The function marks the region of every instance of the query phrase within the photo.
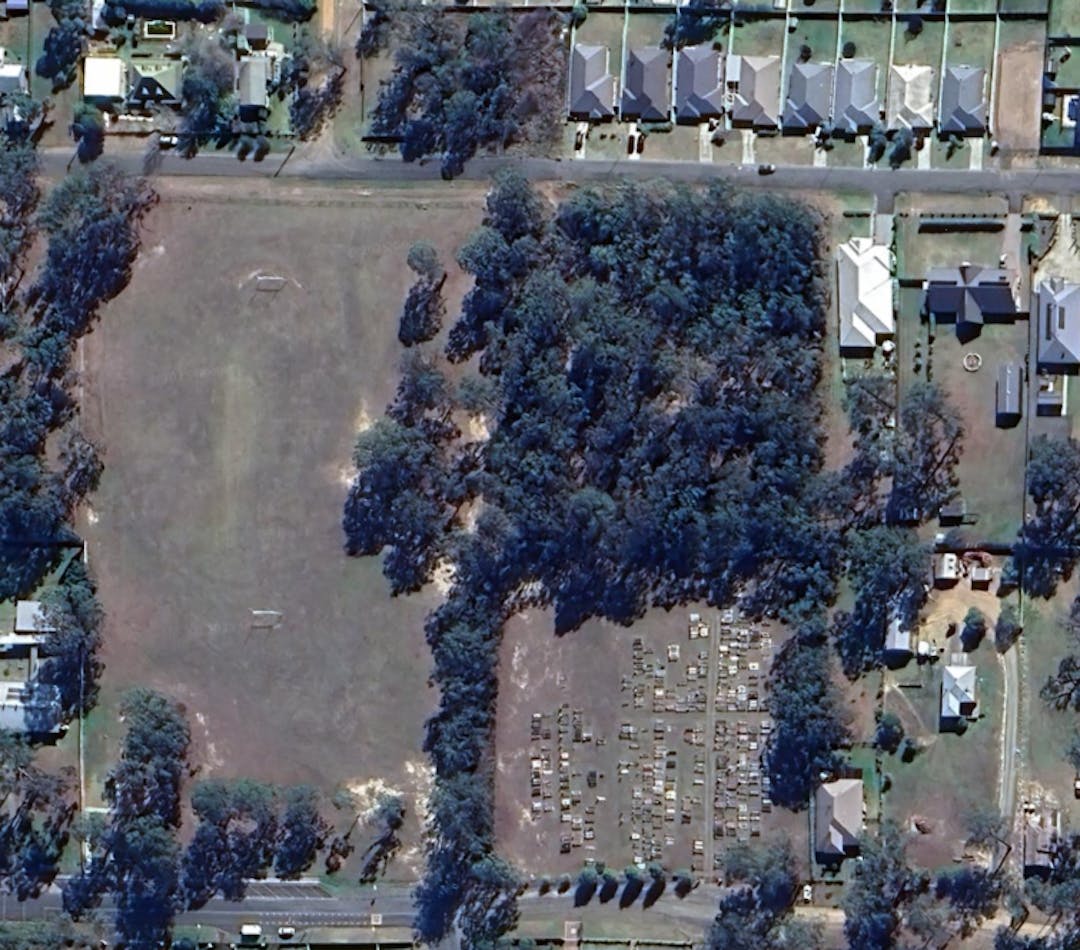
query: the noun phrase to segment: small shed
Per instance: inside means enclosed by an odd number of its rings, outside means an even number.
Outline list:
[[[972,568],[970,575],[971,585],[973,589],[987,590],[990,586],[993,574],[992,568],[984,566],[977,566]]]
[[[939,524],[942,526],[956,526],[962,524],[967,513],[966,502],[963,496],[958,496],[951,501],[943,505],[939,510],[938,514]]]
[[[935,587],[948,587],[956,584],[960,576],[960,565],[958,556],[950,551],[933,556],[933,578]]]
[[[1023,368],[1018,362],[1004,362],[999,367],[996,385],[996,426],[1001,427],[1013,427],[1021,420],[1022,412]]]
[[[26,600],[16,602],[16,612],[14,633],[24,635],[33,635],[55,631],[57,627],[47,621],[44,608],[41,602],[36,600]]]

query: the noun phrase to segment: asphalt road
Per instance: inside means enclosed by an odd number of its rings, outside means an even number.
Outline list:
[[[895,194],[910,192],[1006,196],[1015,209],[1026,194],[1071,195],[1080,193],[1080,173],[1069,169],[965,170],[932,170],[872,168],[820,168],[804,166],[779,166],[772,175],[758,175],[757,167],[720,163],[587,160],[505,157],[478,157],[469,162],[462,177],[467,180],[486,180],[500,167],[515,167],[533,181],[558,180],[583,183],[622,178],[645,180],[660,178],[694,184],[724,179],[746,187],[783,190],[860,191],[878,196],[880,210],[889,211]],[[405,163],[393,156],[326,159],[307,159],[300,152],[285,161],[275,154],[260,162],[240,161],[230,153],[203,153],[189,160],[172,153],[163,153],[153,173],[173,177],[279,177],[296,180],[395,182],[431,181],[440,180],[438,162]],[[55,176],[62,175],[72,161],[70,149],[48,149],[41,152],[44,173]],[[133,151],[119,151],[105,156],[130,172],[144,173],[144,155]]]

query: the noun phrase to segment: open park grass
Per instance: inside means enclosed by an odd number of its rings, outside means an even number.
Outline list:
[[[313,188],[237,200],[235,185],[224,191],[169,193],[146,221],[141,254],[126,292],[106,308],[85,347],[85,412],[88,428],[104,451],[106,471],[83,527],[106,615],[101,702],[88,721],[87,765],[90,804],[99,800],[102,775],[114,759],[123,728],[116,715],[118,697],[131,686],[151,686],[185,703],[193,734],[192,758],[202,776],[244,776],[281,783],[308,782],[329,794],[337,786],[398,788],[409,794],[410,837],[417,837],[416,803],[429,782],[421,730],[438,697],[426,684],[431,661],[421,628],[438,594],[391,599],[377,559],[346,559],[340,522],[356,431],[381,414],[394,391],[401,349],[396,338],[398,313],[411,276],[403,261],[412,241],[432,240],[452,272],[446,292],[453,315],[464,287],[451,255],[482,214],[480,188],[359,192]],[[280,275],[284,284],[278,292],[256,291],[256,274]],[[252,610],[280,611],[279,623],[254,624]]]

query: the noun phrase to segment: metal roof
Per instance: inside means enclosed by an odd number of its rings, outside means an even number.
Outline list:
[[[724,108],[723,58],[720,52],[707,45],[684,47],[677,51],[675,60],[676,88],[675,110],[679,121],[697,121],[720,117]]]
[[[833,65],[823,63],[796,63],[792,68],[789,78],[787,95],[783,118],[783,126],[790,129],[813,130],[828,120],[832,98]]]
[[[574,47],[571,57],[569,106],[568,111],[571,118],[586,119],[604,119],[614,116],[614,97],[615,83],[608,66],[609,52],[607,47],[577,43]]]
[[[647,121],[666,121],[670,116],[670,98],[668,88],[668,53],[664,48],[652,46],[632,49],[628,51],[621,101],[620,114],[623,119],[639,119]]]

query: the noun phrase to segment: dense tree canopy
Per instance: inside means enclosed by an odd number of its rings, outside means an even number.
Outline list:
[[[1042,434],[1032,440],[1026,475],[1027,488],[1034,510],[1023,526],[1018,553],[1022,584],[1029,593],[1046,596],[1053,594],[1060,577],[1070,575],[1080,551],[1080,443],[1073,439],[1055,439]]]
[[[385,549],[384,570],[395,592],[413,590],[426,583],[441,560],[453,564],[453,587],[426,625],[442,707],[429,723],[426,744],[437,770],[427,876],[418,892],[418,930],[427,939],[438,939],[457,923],[481,947],[510,924],[516,876],[493,856],[489,747],[495,700],[495,657],[503,621],[511,610],[550,605],[560,634],[596,615],[629,624],[651,604],[670,606],[695,598],[721,604],[740,599],[747,610],[797,620],[814,615],[830,602],[840,565],[840,531],[826,510],[817,388],[824,324],[818,219],[801,205],[714,188],[700,195],[683,189],[622,187],[608,192],[582,190],[551,215],[522,179],[506,175],[492,188],[483,225],[459,252],[458,263],[476,279],[448,336],[447,358],[476,366],[456,388],[429,358],[411,361],[389,415],[360,436],[344,521],[348,552],[371,555]],[[821,745],[807,757],[828,756],[844,734],[828,723],[833,711],[823,701]],[[473,415],[467,437],[451,419]]]

